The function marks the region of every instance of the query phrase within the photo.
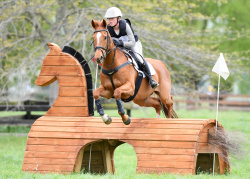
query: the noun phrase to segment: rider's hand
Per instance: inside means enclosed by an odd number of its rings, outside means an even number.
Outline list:
[[[124,45],[122,40],[119,40],[113,39],[113,41],[115,45],[115,46],[119,47],[123,47],[123,45]]]

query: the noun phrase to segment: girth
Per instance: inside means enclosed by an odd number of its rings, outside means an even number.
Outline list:
[[[106,70],[102,68],[101,71],[102,69],[102,73],[109,76],[113,87],[115,91],[115,88],[112,76],[114,74],[120,69],[132,63],[129,62],[129,61],[125,63],[124,63],[121,65],[115,68],[110,70]],[[138,72],[137,78],[135,84],[135,88],[134,95],[129,97],[130,98],[125,99],[121,99],[122,101],[127,102],[128,102],[134,99],[138,92],[142,82],[143,76],[142,72]]]

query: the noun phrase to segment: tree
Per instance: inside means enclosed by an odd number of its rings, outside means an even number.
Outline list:
[[[172,79],[174,85],[173,89],[176,93],[180,87],[185,89],[192,90],[196,88],[200,78],[205,74],[209,74],[219,55],[218,43],[228,38],[228,36],[215,40],[220,36],[216,30],[227,23],[217,25],[215,20],[224,16],[220,11],[220,6],[217,1],[223,5],[227,3],[223,0],[200,1],[148,0],[108,1],[86,0],[82,1],[78,0],[50,0],[30,1],[7,0],[0,2],[0,37],[1,41],[0,54],[0,63],[1,89],[1,95],[8,92],[8,88],[14,85],[23,90],[22,84],[26,81],[30,81],[32,85],[41,65],[42,61],[48,50],[46,43],[53,42],[62,47],[67,44],[79,51],[88,61],[94,54],[93,47],[89,46],[91,43],[93,30],[90,25],[92,19],[99,20],[103,19],[104,14],[108,7],[115,6],[119,7],[122,11],[125,18],[130,18],[134,29],[138,34],[143,44],[144,56],[158,59],[164,61],[171,74]],[[227,56],[229,60],[229,68],[235,64],[235,60],[240,54],[236,53],[232,54],[228,52]],[[243,73],[247,69],[231,68],[235,72]],[[208,29],[210,21],[214,23],[214,29]],[[95,67],[95,63],[89,63],[92,69]],[[244,57],[245,61],[249,61],[249,57]],[[2,96],[1,101],[7,101]],[[234,38],[236,33],[231,33]]]
[[[250,84],[249,80],[250,76],[248,72],[249,70],[249,58],[250,54],[249,47],[250,44],[249,31],[250,26],[248,22],[248,18],[250,14],[249,10],[250,6],[250,2],[245,0],[229,0],[227,1],[221,0],[216,2],[210,1],[209,2],[203,1],[195,2],[199,4],[195,9],[196,12],[202,12],[204,15],[212,18],[201,20],[196,20],[192,24],[202,29],[204,35],[200,37],[202,41],[206,41],[207,41],[206,47],[211,49],[213,51],[217,51],[225,53],[230,63],[230,71],[232,74],[226,83],[222,83],[222,89],[228,91],[228,89],[232,89],[232,84],[237,83],[240,88],[240,93],[249,93]],[[217,86],[217,78],[212,80],[214,85]],[[207,34],[209,34],[209,40],[207,40]]]

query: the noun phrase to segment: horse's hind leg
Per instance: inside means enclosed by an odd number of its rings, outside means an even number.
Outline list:
[[[125,115],[125,111],[123,107],[123,105],[121,99],[117,100],[116,98],[117,108],[118,106],[118,112],[119,114],[122,118],[123,122],[125,125],[129,125],[131,121],[129,116],[127,115]]]
[[[170,96],[165,104],[166,104],[168,111],[168,117],[171,118],[172,118],[173,104],[172,96],[170,94]]]
[[[143,100],[138,101],[134,100],[134,102],[140,106],[151,107],[153,107],[156,111],[156,117],[159,118],[160,118],[161,106],[160,99],[157,97],[149,97]]]
[[[172,97],[169,93],[168,95],[164,93],[164,94],[158,92],[157,95],[158,95],[160,99],[163,104],[167,109],[167,114],[168,118],[172,118],[173,102]],[[163,107],[164,109],[164,106]]]

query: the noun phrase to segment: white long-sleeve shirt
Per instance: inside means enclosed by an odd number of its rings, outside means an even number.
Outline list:
[[[124,42],[124,47],[130,49],[135,46],[136,43],[133,32],[129,24],[127,22],[126,25],[126,31],[127,35],[125,36],[119,37],[121,38],[118,38]],[[118,35],[120,31],[121,30],[116,31],[115,29],[115,33]]]

